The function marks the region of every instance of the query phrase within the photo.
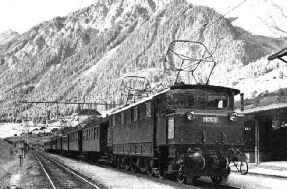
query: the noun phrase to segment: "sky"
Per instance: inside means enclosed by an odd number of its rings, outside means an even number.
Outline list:
[[[0,33],[9,29],[16,31],[20,33],[24,33],[30,29],[35,25],[41,23],[41,22],[50,20],[58,16],[65,16],[71,12],[75,11],[79,9],[90,5],[96,2],[96,0],[0,0]]]
[[[81,8],[86,7],[96,2],[98,0],[0,0],[0,33],[9,29],[22,33],[26,32],[34,26],[44,21],[48,21],[58,16],[65,16],[71,12],[79,10]],[[257,14],[263,15],[269,11],[267,6],[263,7],[259,5],[267,1],[259,0],[186,0],[189,2],[196,5],[202,5],[211,7],[218,11],[220,14],[224,15],[227,13],[226,17],[238,16],[242,19],[237,21],[239,26],[244,25],[248,27],[244,29],[255,28],[256,22],[262,22]],[[266,0],[269,2],[278,4],[282,7],[284,12],[285,17],[287,14],[287,0]],[[257,32],[258,34],[262,34],[262,29],[258,27]],[[274,13],[282,14],[282,12],[274,11]],[[236,6],[240,6],[239,7],[232,11]],[[241,5],[239,4],[244,3]]]

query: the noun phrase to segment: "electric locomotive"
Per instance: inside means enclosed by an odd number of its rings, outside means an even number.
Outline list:
[[[243,117],[234,112],[234,96],[240,94],[239,90],[220,86],[202,85],[188,85],[179,83],[154,95],[115,111],[109,115],[108,141],[107,144],[110,149],[109,161],[116,166],[128,170],[145,172],[150,175],[157,175],[161,178],[171,175],[175,175],[178,181],[182,183],[193,181],[201,176],[210,176],[214,183],[219,183],[230,174],[229,161],[236,158],[239,153],[240,159],[244,159],[244,154],[237,150],[243,147],[244,143],[244,122]],[[237,154],[233,154],[236,150]]]

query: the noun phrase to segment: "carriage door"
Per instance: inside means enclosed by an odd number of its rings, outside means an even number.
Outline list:
[[[156,98],[155,109],[155,122],[156,124],[155,129],[156,137],[155,144],[157,145],[161,145],[166,144],[167,139],[166,120],[166,103],[165,94]]]

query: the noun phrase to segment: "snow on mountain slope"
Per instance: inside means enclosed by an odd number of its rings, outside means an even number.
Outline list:
[[[7,31],[0,33],[0,45],[6,43],[11,40],[16,36],[19,35],[17,32],[11,30],[7,30]]]

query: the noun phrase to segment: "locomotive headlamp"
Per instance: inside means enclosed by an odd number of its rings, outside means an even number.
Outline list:
[[[186,116],[188,120],[194,120],[195,118],[195,112],[193,111],[191,111],[187,113]]]
[[[238,115],[236,112],[234,112],[230,114],[230,120],[233,121],[237,121]]]

